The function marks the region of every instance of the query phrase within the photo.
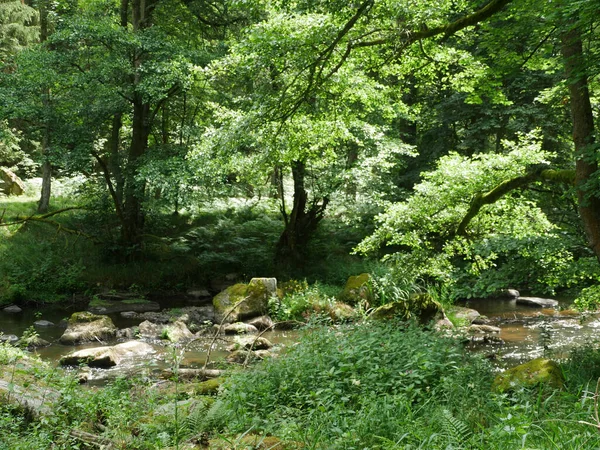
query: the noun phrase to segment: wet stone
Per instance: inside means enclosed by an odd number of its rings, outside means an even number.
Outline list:
[[[22,312],[22,309],[14,304],[3,309],[4,312],[7,313],[18,313]]]
[[[515,303],[525,306],[544,308],[550,308],[557,307],[559,303],[555,300],[536,297],[518,297]]]
[[[51,327],[56,325],[53,322],[45,320],[39,320],[34,322],[34,325],[40,327]]]

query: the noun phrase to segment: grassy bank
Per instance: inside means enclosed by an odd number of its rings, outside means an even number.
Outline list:
[[[31,419],[20,409],[3,402],[0,408],[0,449],[60,449],[85,448],[80,437],[88,433],[119,449],[196,448],[228,449],[270,448],[357,449],[503,449],[514,448],[569,449],[598,448],[600,437],[593,418],[597,411],[594,392],[600,372],[600,350],[589,348],[576,350],[560,365],[566,380],[561,390],[542,385],[527,389],[518,386],[506,393],[495,393],[491,388],[495,373],[488,361],[466,352],[459,341],[407,323],[364,323],[334,328],[310,328],[300,342],[281,357],[265,361],[247,370],[232,369],[216,397],[203,395],[202,383],[177,383],[173,380],[159,382],[147,378],[118,380],[103,388],[80,387],[73,376],[39,364],[36,370],[21,370],[25,357],[17,351],[4,346],[0,347],[5,379],[12,376],[13,382],[23,384],[23,373],[33,374],[26,381],[30,387],[42,384],[56,395],[52,408],[39,418]]]

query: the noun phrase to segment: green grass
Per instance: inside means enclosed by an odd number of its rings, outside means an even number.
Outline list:
[[[578,422],[590,419],[594,411],[594,402],[587,391],[595,387],[595,373],[582,373],[580,379],[575,364],[565,363],[568,390],[558,391],[543,387],[531,390],[518,389],[508,394],[494,394],[490,388],[494,373],[488,362],[465,352],[457,342],[416,327],[394,324],[362,324],[336,329],[324,329],[308,332],[301,343],[280,359],[267,362],[251,371],[232,376],[225,385],[224,406],[226,419],[221,426],[231,434],[242,433],[249,429],[302,442],[309,448],[336,449],[496,449],[519,448],[568,449],[597,448],[600,444],[600,433],[593,427]]]

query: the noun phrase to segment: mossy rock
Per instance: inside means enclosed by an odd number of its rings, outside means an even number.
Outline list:
[[[213,302],[217,320],[220,321],[226,317],[226,322],[230,323],[244,320],[262,315],[267,312],[269,298],[277,294],[277,280],[274,278],[254,278],[247,284],[239,283],[229,287],[214,297]]]
[[[405,318],[408,312],[406,303],[404,302],[397,301],[388,303],[377,308],[370,314],[370,318],[377,320],[387,320],[392,319],[398,317]]]
[[[441,309],[440,305],[432,299],[430,295],[426,293],[414,294],[408,301],[397,301],[388,303],[377,308],[371,313],[370,318],[377,320],[385,320],[395,318],[407,319],[412,318],[417,318],[421,324],[426,324],[436,318]]]
[[[505,392],[521,386],[524,387],[534,387],[543,384],[558,389],[562,388],[564,383],[564,378],[561,370],[558,364],[551,360],[543,358],[538,358],[509,369],[502,373],[497,375],[493,383],[493,389],[499,392]]]
[[[349,277],[342,292],[339,297],[341,301],[351,305],[355,305],[361,302],[365,301],[369,303],[373,301],[373,295],[369,284],[371,279],[370,273],[363,273],[362,274]]]
[[[72,345],[92,341],[112,339],[116,336],[117,329],[110,318],[110,317],[102,315],[96,315],[86,311],[73,313],[68,322],[68,326],[60,339],[61,344]]]
[[[224,380],[221,376],[217,378],[211,379],[201,382],[196,385],[194,390],[196,395],[217,395],[218,391]]]

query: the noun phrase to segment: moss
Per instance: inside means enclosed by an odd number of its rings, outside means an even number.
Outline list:
[[[99,320],[104,320],[107,316],[97,315],[90,312],[84,311],[82,312],[77,312],[73,313],[69,319],[69,324],[85,323],[92,322]]]
[[[121,303],[128,304],[148,304],[153,303],[150,301],[142,298],[138,298],[136,299],[130,299],[122,300]]]
[[[542,384],[558,389],[562,388],[564,382],[564,378],[561,370],[557,363],[551,360],[543,358],[538,358],[512,368],[498,375],[493,382],[493,389],[499,392],[506,392],[518,386],[529,387],[533,387]]]
[[[359,275],[349,277],[342,292],[339,297],[341,301],[353,305],[358,303],[362,300],[365,300],[369,302],[373,300],[371,290],[369,284],[371,277],[368,273],[363,273]]]
[[[97,297],[93,297],[91,301],[89,303],[88,307],[92,307],[96,308],[103,307],[109,307],[113,304],[110,301],[101,299]]]
[[[219,377],[218,378],[210,379],[203,382],[198,383],[195,387],[195,395],[217,395],[219,388],[223,382],[225,378]]]

